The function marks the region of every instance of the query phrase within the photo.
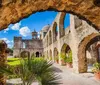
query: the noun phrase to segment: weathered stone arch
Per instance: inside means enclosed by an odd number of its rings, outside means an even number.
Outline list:
[[[50,29],[49,34],[49,46],[52,42],[52,33]]]
[[[35,53],[36,57],[40,57],[40,53],[38,51]]]
[[[98,57],[98,62],[100,62],[100,41],[99,41],[96,46],[96,47],[98,54],[97,53]]]
[[[28,51],[23,51],[20,53],[20,57],[24,58],[29,57],[30,57],[30,52]]]
[[[64,24],[65,17],[66,13],[62,12],[59,19],[59,24],[58,28],[59,26],[59,31],[60,37],[64,36],[65,35]]]
[[[57,39],[57,34],[58,36],[57,31],[57,29],[56,31],[57,27],[57,23],[55,22],[54,22],[52,31],[53,33],[53,41],[54,43]]]
[[[99,31],[100,29],[100,6],[99,8],[100,4],[100,1],[98,0],[24,0],[24,2],[23,4],[23,0],[2,0],[2,2],[0,4],[0,29],[6,28],[9,24],[18,22],[20,20],[26,17],[27,17],[33,13],[41,11],[49,10],[50,11],[52,10],[67,12],[78,15],[80,17],[84,19],[88,22],[88,20],[90,24],[91,22],[93,26],[94,25]]]
[[[54,59],[58,58],[59,56],[58,55],[59,53],[57,48],[55,46],[54,51]]]
[[[49,40],[47,35],[47,48],[49,44]]]
[[[91,44],[97,41],[99,41],[98,38],[99,37],[100,39],[100,34],[98,33],[93,33],[89,35],[82,40],[78,47],[78,65],[79,71],[80,73],[85,72],[87,72],[87,64],[86,51],[87,47]]]
[[[68,53],[70,50],[71,52],[71,50],[70,46],[65,43],[64,43],[61,49],[61,53]]]
[[[7,44],[2,40],[0,40],[0,67],[6,67],[7,63],[6,65],[7,61]],[[6,79],[4,74],[0,73],[0,85],[5,85],[6,83]]]
[[[50,60],[52,60],[52,52],[51,48],[49,52]]]

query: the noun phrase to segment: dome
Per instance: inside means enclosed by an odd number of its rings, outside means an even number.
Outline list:
[[[49,23],[48,25],[44,26],[42,29],[42,31],[48,31],[48,30],[50,27]]]

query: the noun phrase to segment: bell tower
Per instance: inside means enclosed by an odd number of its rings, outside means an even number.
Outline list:
[[[32,33],[32,39],[37,39],[38,37],[38,35],[36,31],[35,32],[35,28],[34,31]]]

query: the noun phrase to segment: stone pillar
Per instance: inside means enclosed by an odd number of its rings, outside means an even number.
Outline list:
[[[54,37],[53,32],[53,27],[51,31],[52,39],[52,43],[51,47],[52,55],[52,61],[55,62],[54,51],[54,43],[53,45],[54,41]]]
[[[0,40],[0,66],[6,67],[5,66],[7,65],[5,65],[7,61],[7,50],[6,52],[7,48],[7,44],[2,40]],[[2,74],[0,74],[0,85],[6,85],[6,80],[4,75]]]
[[[75,73],[79,73],[78,62],[78,55],[77,57],[78,51],[78,40],[76,31],[75,26],[75,19],[74,21],[75,18],[74,17],[76,16],[70,15],[70,24],[71,38],[71,46],[73,59],[73,69]]]
[[[58,40],[58,44],[57,48],[58,46],[58,51],[59,63],[61,66],[61,55],[60,57],[61,49],[61,42],[60,44],[61,33],[59,33],[63,30],[59,30],[64,28],[60,28],[60,24],[62,23],[58,23],[58,37],[57,42]],[[59,16],[60,18],[60,15]]]

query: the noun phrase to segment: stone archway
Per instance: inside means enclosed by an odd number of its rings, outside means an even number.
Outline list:
[[[70,46],[68,44],[64,43],[61,49],[61,53],[60,57],[62,58],[61,61],[63,61],[62,64],[68,62],[66,63],[71,63],[71,66],[73,62],[72,59],[72,52]],[[67,58],[67,62],[66,60]]]
[[[98,62],[100,62],[100,40],[97,44],[96,48],[98,53]]]
[[[30,57],[30,52],[26,51],[22,51],[20,54],[20,57],[24,58],[29,57]]]
[[[60,16],[59,23],[59,31],[60,37],[63,37],[65,35],[64,24],[65,17],[66,13],[62,12]]]
[[[38,52],[34,53],[36,54],[36,57],[40,57],[40,53]]]
[[[100,39],[100,34],[98,33],[91,33],[93,34],[89,35],[83,39],[81,43],[79,44],[78,49],[78,65],[79,71],[80,73],[87,72],[87,62],[86,51],[88,47],[91,47],[89,46],[98,41],[99,41],[98,38],[99,37]]]
[[[52,34],[51,33],[53,32],[49,31],[49,45],[52,44]]]
[[[59,52],[58,52],[57,48],[54,48],[54,60],[58,59],[59,61],[59,55],[58,57]]]
[[[53,41],[54,43],[57,39],[58,33],[57,28],[57,24],[58,23],[54,22],[53,27],[52,31],[53,29],[52,33],[53,31]]]
[[[52,59],[52,50],[49,51],[50,59],[51,61]]]
[[[48,38],[48,34],[47,36],[47,48],[49,44],[48,42],[50,40]]]
[[[6,28],[9,24],[18,22],[20,20],[26,17],[27,17],[33,13],[41,11],[49,10],[49,11],[53,10],[65,12],[69,12],[69,13],[77,15],[79,17],[80,17],[93,25],[99,30],[100,30],[100,22],[99,24],[100,18],[100,1],[98,0],[41,0],[43,1],[39,0],[2,0],[0,4],[0,29],[2,29]]]
[[[65,54],[65,53],[69,53],[71,50],[71,48],[69,47],[70,46],[64,43],[61,49],[61,52]]]

